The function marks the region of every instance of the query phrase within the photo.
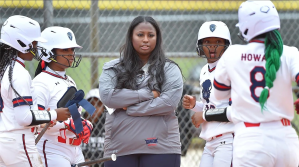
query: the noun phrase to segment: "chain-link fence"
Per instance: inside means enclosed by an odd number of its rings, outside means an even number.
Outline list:
[[[197,39],[197,31],[204,21],[219,20],[225,22],[230,29],[233,43],[243,43],[237,36],[238,30],[235,26],[237,22],[237,10],[242,1],[178,1],[156,0],[152,1],[136,0],[119,1],[63,0],[0,0],[0,25],[10,16],[15,15],[24,15],[36,20],[41,24],[42,30],[46,27],[51,26],[63,26],[72,29],[78,42],[84,48],[77,51],[84,57],[79,67],[75,69],[68,69],[67,73],[75,80],[78,88],[87,92],[98,85],[98,80],[102,67],[104,63],[119,56],[119,50],[124,41],[127,29],[131,21],[138,15],[150,15],[159,23],[162,30],[164,50],[166,51],[166,55],[178,63],[182,69],[185,80],[184,93],[191,94],[199,94],[198,81],[201,68],[206,62],[196,56],[195,43]],[[190,110],[184,110],[180,105],[177,110],[179,119],[181,136],[182,150],[182,166],[187,167],[194,167],[199,165],[199,163],[204,142],[198,138],[200,130],[193,127],[190,118],[192,114]],[[281,33],[285,44],[298,47],[299,1],[274,1],[280,15],[281,21]],[[83,149],[87,159],[92,159],[96,157],[101,157],[101,149],[103,148],[104,114],[102,114],[96,122],[89,146],[85,146]],[[33,76],[36,66],[36,62],[26,66]],[[299,128],[298,117],[296,117],[293,122],[295,127]]]

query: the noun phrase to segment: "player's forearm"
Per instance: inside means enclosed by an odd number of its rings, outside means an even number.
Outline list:
[[[22,105],[24,106],[19,106],[14,108],[14,112],[17,123],[22,126],[28,126],[32,124],[35,119],[34,118],[29,106],[27,105]],[[50,121],[51,120],[56,120],[57,118],[57,114],[55,110],[51,110],[53,111],[49,111],[50,115],[50,120],[45,122],[45,123]]]
[[[223,108],[211,109],[204,112],[203,113],[203,119],[208,122],[214,121],[221,122],[231,122],[231,107],[229,106],[230,107]]]
[[[157,99],[147,101],[134,105],[128,107],[126,112],[127,112],[128,115],[133,116],[143,116],[160,115],[168,115],[174,112],[176,106],[173,105],[172,102],[168,101],[164,101],[164,100],[158,97]],[[158,103],[161,105],[154,105]]]
[[[143,101],[150,100],[154,98],[152,91],[147,88],[143,88],[138,90],[125,89],[115,89],[115,76],[110,76],[113,74],[109,74],[112,72],[106,70],[101,74],[99,82],[100,88],[99,88],[101,100],[107,107],[112,108],[122,108],[139,103]]]
[[[192,111],[197,112],[202,112],[203,110],[204,104],[202,102],[196,101],[196,103],[193,109],[191,109]]]
[[[166,92],[162,92],[159,97],[155,98],[155,99],[142,102],[128,107],[127,110],[127,114],[131,116],[141,116],[160,115],[169,115],[173,113],[177,106],[181,98],[182,93],[183,89],[183,86],[179,84],[180,85],[174,86],[169,90]]]
[[[100,90],[100,94],[102,102],[108,107],[111,108],[121,108],[129,106],[140,103],[141,102],[153,99],[154,97],[152,91],[146,88],[142,88],[144,89],[135,90],[125,89],[113,89],[101,91],[101,88]]]

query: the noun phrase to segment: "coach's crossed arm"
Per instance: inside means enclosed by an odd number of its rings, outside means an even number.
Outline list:
[[[154,98],[153,92],[147,88],[143,88],[138,90],[124,89],[114,89],[115,81],[114,73],[112,69],[107,69],[102,71],[102,73],[99,80],[100,85],[101,85],[99,89],[100,91],[100,96],[102,101],[107,107],[112,108],[122,108],[133,105],[139,103],[143,101],[150,100]]]

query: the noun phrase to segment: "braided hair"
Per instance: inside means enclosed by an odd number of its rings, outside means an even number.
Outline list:
[[[3,76],[8,66],[12,64],[15,60],[17,51],[13,48],[3,43],[0,43],[0,81],[2,81]]]
[[[35,72],[35,76],[33,77],[35,77],[39,74],[44,70],[45,70],[45,66],[46,67],[50,64],[42,60],[40,61],[39,62],[37,68]]]
[[[280,66],[280,58],[282,54],[283,50],[283,42],[280,34],[278,30],[274,30],[267,33],[266,32],[265,45],[265,51],[266,67],[265,80],[266,82],[265,87],[261,93],[259,100],[260,106],[261,104],[262,111],[262,113],[265,108],[265,104],[267,100],[269,93],[269,89],[273,88],[273,83],[276,78],[276,72],[279,70]]]
[[[12,82],[13,74],[13,70],[17,57],[17,50],[5,44],[1,43],[0,46],[0,81],[2,81],[3,77],[5,72],[9,65],[9,74],[8,74],[10,85],[12,89],[16,95],[24,100],[26,104],[30,106],[31,107],[29,103],[21,96],[20,95],[14,88]]]

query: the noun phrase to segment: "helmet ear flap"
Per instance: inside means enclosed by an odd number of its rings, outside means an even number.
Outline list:
[[[203,51],[202,44],[202,40],[198,40],[196,44],[196,49],[198,56],[202,57],[200,56],[204,54]]]
[[[225,47],[223,52],[225,52],[229,46],[230,44],[229,40],[225,40]]]
[[[227,40],[225,40],[225,45],[229,46],[230,44],[231,43]]]

